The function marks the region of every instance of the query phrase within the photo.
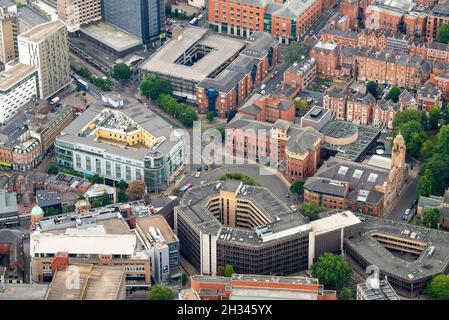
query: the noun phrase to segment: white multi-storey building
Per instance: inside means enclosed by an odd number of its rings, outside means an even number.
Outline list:
[[[39,98],[46,99],[50,97],[69,83],[70,79],[69,52],[67,34],[67,29],[63,23],[59,21],[53,21],[47,23],[41,24],[28,31],[21,34],[18,37],[19,58],[20,62],[27,65],[34,66],[38,69],[39,91]]]
[[[34,97],[38,96],[38,90],[37,69],[34,67],[15,62],[6,65],[5,71],[0,73],[0,124],[3,124],[12,118],[16,114],[18,109],[30,101]]]

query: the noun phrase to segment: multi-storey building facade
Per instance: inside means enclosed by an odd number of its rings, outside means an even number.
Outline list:
[[[238,114],[249,118],[254,120],[273,123],[279,120],[283,120],[291,122],[295,122],[296,114],[296,109],[294,103],[290,100],[283,99],[279,99],[274,97],[263,97],[257,94],[244,105],[240,108]]]
[[[376,99],[372,95],[371,93],[364,95],[360,93],[356,93],[356,94],[350,97],[347,102],[346,119],[344,120],[360,125],[367,125],[371,123],[372,119],[372,111],[376,103]]]
[[[16,44],[17,36],[17,9],[16,5],[13,1],[7,0],[0,3],[0,62],[5,64],[15,59],[17,55],[17,48]]]
[[[39,98],[46,99],[50,97],[69,83],[70,79],[69,52],[67,34],[67,29],[61,21],[55,21],[39,25],[28,31],[18,36],[19,54],[20,63],[36,67],[38,69],[39,93]]]
[[[159,40],[163,23],[165,20],[165,2],[162,0],[128,0],[125,7],[122,0],[101,0],[101,12],[104,20],[118,27],[118,28],[134,35],[141,39],[143,44],[151,43]]]
[[[331,90],[327,91],[323,98],[323,107],[329,109],[330,109],[333,118],[337,120],[346,120],[346,108],[347,102],[349,95],[348,93],[335,87],[334,86]]]
[[[428,82],[418,89],[417,100],[417,107],[419,111],[429,112],[432,107],[436,105],[441,108],[442,103],[441,100],[442,93],[439,88],[439,87],[432,84]]]
[[[427,16],[426,37],[429,41],[433,41],[437,34],[438,28],[443,24],[449,23],[449,7],[447,3],[440,4],[436,4]]]
[[[210,26],[214,32],[226,33],[246,37],[256,31],[264,31],[270,33],[284,43],[297,40],[299,36],[304,35],[313,23],[321,16],[322,8],[322,0],[293,0],[288,2],[284,2],[280,0],[272,0],[265,2],[255,2],[250,4],[244,1],[238,0],[233,2],[225,0],[213,0],[208,3],[208,17]]]
[[[3,124],[13,118],[17,113],[20,108],[38,95],[38,83],[37,68],[19,63],[11,63],[6,66],[6,70],[0,73],[0,124]]]
[[[309,59],[305,59],[294,63],[284,72],[282,84],[281,92],[290,98],[296,97],[299,92],[304,88],[308,86],[313,83],[316,78],[317,73],[317,69],[315,61],[312,57]]]
[[[101,0],[57,0],[57,11],[59,19],[63,21],[66,25],[69,32],[73,32],[78,31],[80,26],[93,22],[97,21],[101,19]]]
[[[161,191],[184,169],[184,142],[182,132],[173,128],[167,123],[135,100],[123,98],[114,94],[103,94],[103,101],[91,107],[61,132],[55,143],[57,161],[59,165],[73,169],[88,176],[97,174],[112,182],[144,180],[149,191]],[[110,103],[111,100],[121,102],[117,108]]]
[[[323,42],[319,41],[314,47],[310,49],[309,53],[310,57],[314,59],[316,63],[317,67],[317,73],[322,76],[333,77],[337,77],[337,69],[339,62],[339,57],[340,49],[338,45],[333,43]]]
[[[400,110],[398,104],[390,100],[381,99],[374,105],[373,109],[372,118],[373,118],[372,122],[373,126],[380,128],[387,129],[393,129],[393,126],[396,115]]]

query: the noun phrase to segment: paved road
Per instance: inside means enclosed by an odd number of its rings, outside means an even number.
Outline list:
[[[417,179],[411,178],[411,181],[407,188],[403,194],[396,203],[388,214],[387,219],[397,221],[401,221],[401,219],[405,211],[412,203],[415,200],[416,196],[418,181]]]
[[[193,186],[199,186],[203,181],[209,182],[218,180],[222,176],[228,173],[240,173],[248,176],[255,180],[263,186],[268,188],[272,193],[288,205],[293,205],[293,199],[291,195],[288,199],[285,196],[285,192],[288,191],[288,187],[283,180],[276,175],[260,175],[260,166],[255,164],[236,164],[232,165],[225,165],[206,171],[203,169],[199,178],[194,177],[196,172],[195,168],[199,166],[192,166],[193,168],[180,183],[179,186],[181,187],[191,182]]]

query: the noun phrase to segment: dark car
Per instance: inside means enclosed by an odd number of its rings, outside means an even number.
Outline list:
[[[197,169],[197,171],[202,171],[202,167],[200,165]]]
[[[208,171],[207,170],[209,169],[208,165],[205,165],[204,168],[204,170]]]

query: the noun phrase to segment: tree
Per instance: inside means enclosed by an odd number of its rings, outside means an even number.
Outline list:
[[[187,284],[188,280],[188,276],[184,271],[181,275],[181,285],[184,286]]]
[[[293,100],[296,110],[298,110],[302,113],[305,113],[308,109],[309,106],[308,105],[307,101],[306,101],[302,99],[295,99]]]
[[[111,201],[108,193],[106,192],[104,192],[102,196],[101,202],[102,200],[102,206],[106,206],[111,204]]]
[[[419,178],[419,180],[417,188],[417,193],[418,197],[424,196],[426,197],[432,194],[433,185],[432,180],[431,174],[429,175],[424,175]]]
[[[94,199],[96,200],[93,200],[92,204],[92,208],[99,208],[103,206],[102,203],[102,201],[98,199]]]
[[[421,167],[421,176],[425,175],[431,178],[432,184],[432,194],[437,195],[443,195],[447,186],[449,185],[449,154],[439,153],[435,153],[429,158],[425,160]]]
[[[170,82],[159,78],[155,75],[149,75],[144,78],[141,83],[140,88],[141,93],[143,96],[150,97],[154,102],[161,94],[172,94],[172,87]]]
[[[234,272],[233,266],[229,264],[228,263],[225,267],[224,274],[225,277],[232,277],[232,275]]]
[[[369,81],[366,86],[367,92],[371,93],[377,100],[378,98],[378,97],[382,95],[383,90],[376,82],[370,81]]]
[[[306,181],[304,179],[300,179],[300,180],[293,181],[290,187],[290,190],[291,192],[299,197],[301,196],[304,190],[304,185]]]
[[[89,181],[94,184],[103,184],[104,182],[104,178],[101,177],[97,174],[94,175],[88,178]]]
[[[411,120],[411,121],[400,125],[399,127],[394,129],[394,135],[396,135],[400,132],[404,138],[406,147],[407,147],[407,152],[413,157],[419,157],[420,155],[421,148],[423,144],[427,139],[427,135],[425,133],[421,124],[415,120]]]
[[[53,207],[49,207],[44,210],[45,216],[52,216],[57,215],[61,213],[61,211]]]
[[[443,153],[444,154],[449,154],[449,124],[444,126],[440,129],[440,130],[438,134],[438,146],[439,152]]]
[[[344,287],[348,281],[351,275],[352,271],[347,262],[343,258],[342,256],[333,254],[328,252],[323,253],[313,265],[312,268],[312,276],[319,279],[319,282],[326,286],[337,289]]]
[[[423,221],[423,225],[427,226],[431,228],[437,228],[440,221],[440,210],[437,208],[432,208],[434,209],[430,209],[423,212],[423,216],[422,221]]]
[[[120,203],[124,203],[128,201],[125,190],[120,189],[118,193],[118,197],[117,195],[118,201]]]
[[[171,288],[168,287],[163,285],[153,285],[148,294],[148,299],[151,300],[172,300],[173,298],[173,294]]]
[[[438,105],[435,105],[431,107],[429,111],[429,118],[428,118],[430,129],[437,129],[440,119],[440,109]]]
[[[449,42],[449,24],[444,23],[442,24],[441,24],[437,31],[436,41],[441,43],[448,44]]]
[[[299,212],[310,219],[311,221],[316,220],[319,218],[319,213],[326,211],[327,211],[327,208],[323,206],[319,206],[316,201],[313,201],[305,203],[299,207]]]
[[[86,199],[83,193],[79,193],[77,199],[78,200],[85,200]]]
[[[392,100],[394,102],[398,102],[399,96],[401,93],[401,91],[399,87],[395,86],[393,86],[388,93],[386,98]]]
[[[434,276],[427,286],[425,292],[428,295],[432,298],[437,299],[445,299],[445,300],[449,299],[449,275],[439,274],[441,275]]]
[[[206,117],[209,123],[212,123],[214,119],[215,115],[216,114],[212,111],[208,111],[210,112],[207,112]]]
[[[303,42],[291,42],[284,54],[284,57],[287,62],[291,64],[298,60],[307,53],[308,49],[307,45]]]
[[[421,125],[423,121],[423,114],[420,112],[416,110],[410,109],[411,110],[406,110],[398,113],[395,118],[394,123],[394,128],[398,128],[403,124],[407,123],[413,120],[417,121]]]
[[[113,70],[113,75],[114,79],[119,80],[126,81],[130,79],[132,75],[132,72],[130,68],[127,64],[123,63],[118,63],[114,65]]]
[[[356,294],[355,290],[347,287],[343,287],[345,288],[342,288],[339,294],[339,300],[355,300],[356,298]]]
[[[142,200],[146,190],[146,185],[144,181],[140,180],[136,180],[132,182],[131,182],[126,190],[126,194],[127,198],[131,201],[138,200]]]
[[[127,188],[128,184],[127,185],[126,181],[122,180],[120,180],[118,184],[119,189],[121,190],[125,190]]]
[[[58,167],[54,165],[50,165],[48,168],[48,174],[58,174],[59,170],[59,168]]]

